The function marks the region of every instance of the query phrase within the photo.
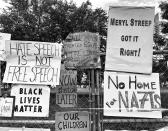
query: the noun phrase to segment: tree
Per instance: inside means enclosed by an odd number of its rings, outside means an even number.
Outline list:
[[[164,1],[165,2],[161,2],[159,6],[161,10],[162,14],[161,13],[162,19],[167,20],[168,20],[168,2]],[[168,34],[168,22],[162,22],[162,33],[166,34],[167,32]]]
[[[157,72],[160,73],[160,79],[161,83],[165,84],[168,79],[167,76],[168,71],[167,68],[167,63],[168,55],[165,53],[161,55],[165,56],[164,57],[164,59],[153,59],[153,72]],[[161,31],[163,34],[154,34],[154,40],[156,47],[155,45],[156,49],[155,47],[156,50],[160,50],[162,46],[163,48],[164,46],[164,50],[167,50],[168,49],[166,39],[163,35],[168,33],[168,22],[164,21],[165,22],[161,22]],[[161,10],[161,16],[163,20],[168,20],[168,2],[161,2],[159,6]],[[156,55],[157,57],[157,54]]]
[[[0,18],[1,32],[7,33],[11,33],[12,35],[12,39],[15,40],[28,40],[35,41],[54,42],[58,42],[64,40],[69,33],[85,31],[96,32],[104,36],[106,36],[106,28],[107,16],[105,12],[105,11],[100,8],[93,10],[89,7],[91,7],[91,3],[88,1],[84,2],[80,7],[77,7],[72,1],[68,3],[67,1],[57,0],[10,0],[11,7],[8,7],[8,9],[4,11],[2,15],[0,15]]]

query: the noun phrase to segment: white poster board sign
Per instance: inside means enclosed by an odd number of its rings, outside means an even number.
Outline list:
[[[38,128],[23,128],[9,127],[0,127],[0,131],[50,131],[50,129]]]
[[[85,111],[80,112],[74,111],[70,111],[66,112],[56,112],[56,119],[55,117],[56,122],[55,126],[56,131],[89,131],[90,124],[89,117],[89,113]]]
[[[5,33],[0,33],[0,60],[2,61],[6,60],[5,47],[5,40],[10,40],[11,38],[11,34]]]
[[[104,72],[104,115],[107,116],[112,116],[129,117],[133,117],[154,118],[162,118],[161,109],[160,87],[159,82],[159,75],[158,73],[154,73],[150,75],[129,74],[124,73]]]
[[[104,130],[107,131],[136,131],[134,130]],[[137,130],[140,131],[149,131],[147,130]]]
[[[8,83],[32,84],[55,85],[59,85],[60,68],[61,64],[61,44],[55,43],[38,42],[24,41],[6,41],[7,60],[7,64],[4,77],[3,82]]]
[[[14,116],[34,117],[48,117],[49,115],[49,110],[50,92],[50,88],[48,86],[32,85],[16,85],[12,87],[11,92],[11,96],[15,96],[15,103],[14,112]]]
[[[108,27],[107,42],[106,53],[105,70],[118,71],[128,72],[143,73],[148,74],[152,73],[152,64],[153,46],[152,48],[153,41],[153,37],[154,15],[154,7],[139,7],[119,6],[113,6],[109,8],[109,18]]]
[[[5,97],[0,97],[0,117],[12,117],[13,116],[13,112],[14,102],[15,98],[13,97],[9,97],[3,98]]]

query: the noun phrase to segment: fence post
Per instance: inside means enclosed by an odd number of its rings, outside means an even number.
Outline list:
[[[95,70],[93,69],[91,69],[91,83],[92,97],[92,106],[93,110],[92,108],[93,114],[92,112],[93,118],[93,131],[96,131],[96,118],[95,105]]]
[[[98,131],[102,131],[101,125],[100,121],[101,123],[100,118],[100,114],[101,110],[100,103],[101,102],[100,99],[100,86],[101,88],[100,83],[101,85],[100,80],[100,73],[98,69],[96,72],[96,83],[97,91],[96,89],[97,99],[97,119]]]
[[[0,62],[0,96],[2,96],[1,85],[2,87],[2,82],[1,78],[2,74],[1,67],[1,60]]]

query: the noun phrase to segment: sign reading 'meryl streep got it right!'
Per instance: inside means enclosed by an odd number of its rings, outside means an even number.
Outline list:
[[[133,7],[118,6],[114,7],[110,7],[109,10],[109,18],[108,27],[106,55],[105,70],[121,71],[126,72],[131,72],[140,73],[151,74],[152,72],[152,60],[153,50],[152,46],[153,42],[153,36],[154,14],[154,8],[152,7]]]

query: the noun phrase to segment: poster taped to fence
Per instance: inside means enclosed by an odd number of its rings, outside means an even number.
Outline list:
[[[117,71],[128,72],[151,74],[152,72],[152,65],[153,45],[152,47],[153,41],[153,37],[154,15],[154,7],[135,7],[121,6],[117,6],[113,7],[113,6],[109,8],[109,20],[108,25],[107,44],[106,53],[105,70]]]
[[[150,75],[131,74],[127,73],[126,73],[105,72],[104,75],[104,115],[107,116],[112,116],[129,117],[133,117],[154,118],[162,118],[161,109],[160,87],[159,80],[159,74],[157,73],[153,73]]]
[[[101,67],[100,60],[100,39],[98,34],[97,33],[85,32],[79,32],[77,33],[69,34],[66,39],[63,46],[65,57],[66,57],[65,62],[66,67],[69,68],[75,69],[78,68],[86,69],[91,68],[99,68]]]
[[[75,107],[77,103],[77,71],[75,70],[68,70],[66,69],[64,64],[61,64],[60,79],[60,85],[56,86],[56,104],[60,106],[61,107]]]
[[[49,110],[50,92],[50,88],[48,86],[42,85],[44,86],[38,85],[14,85],[11,90],[11,96],[15,96],[14,117],[15,116],[33,117],[48,117],[49,115]]]
[[[64,107],[75,107],[77,103],[77,90],[76,86],[71,86],[73,85],[69,86],[57,87],[56,96],[56,104],[63,108]]]
[[[13,110],[15,99],[14,97],[0,97],[0,117],[12,117],[13,115]]]
[[[38,42],[24,41],[6,41],[7,60],[7,64],[4,77],[3,82],[8,83],[32,84],[53,85],[59,85],[60,68],[61,64],[61,44],[55,43]]]
[[[136,131],[134,130],[104,130],[107,131]],[[137,130],[140,131],[149,131],[147,130]]]
[[[55,117],[56,122],[55,127],[56,131],[89,131],[90,124],[89,117],[89,113],[86,111],[79,111],[81,112],[75,111],[69,111],[67,112],[56,112],[56,117],[55,115],[56,119]]]
[[[31,128],[19,127],[21,128],[17,127],[0,127],[0,131],[50,131],[50,129],[42,128]]]
[[[65,64],[61,64],[60,78],[60,82],[59,87],[68,86],[72,86],[77,85],[77,71],[76,70],[72,70],[66,69]]]
[[[0,33],[0,61],[5,61],[6,59],[5,46],[5,40],[10,40],[11,38],[11,34],[5,33]]]

